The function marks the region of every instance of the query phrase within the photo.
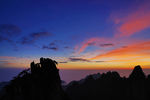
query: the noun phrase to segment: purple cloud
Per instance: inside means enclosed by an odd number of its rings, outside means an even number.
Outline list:
[[[1,24],[0,27],[0,35],[8,37],[9,36],[16,36],[21,33],[21,29],[17,26],[12,24]]]
[[[22,38],[20,43],[23,44],[32,44],[37,40],[41,38],[46,38],[44,37],[52,36],[52,34],[48,32],[35,32],[37,33],[32,33],[27,36],[23,37]]]
[[[114,44],[110,43],[106,43],[108,44],[100,44],[101,47],[107,47],[114,46]]]
[[[49,46],[45,46],[45,45],[41,48],[44,49],[45,49],[57,51],[58,49],[58,47],[52,47],[48,45]]]

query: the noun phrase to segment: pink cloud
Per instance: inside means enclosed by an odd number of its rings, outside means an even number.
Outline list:
[[[120,33],[121,32],[120,36],[123,36],[121,37],[126,36],[130,36],[136,33],[137,32],[139,32],[145,29],[150,27],[150,14],[148,14],[143,16],[139,18],[137,18],[131,19],[126,22],[122,25],[121,26],[119,29]]]
[[[134,10],[132,9],[131,11],[133,12],[129,12],[129,11],[125,13],[122,13],[122,12],[118,14],[116,13],[111,14],[111,20],[112,18],[117,27],[114,29],[116,34],[111,38],[97,37],[93,37],[88,39],[84,41],[79,45],[77,45],[75,46],[79,48],[74,50],[78,50],[78,53],[76,54],[79,54],[84,51],[87,47],[92,45],[96,46],[100,43],[116,43],[117,45],[123,43],[128,44],[129,42],[132,43],[136,41],[138,41],[132,38],[131,40],[130,36],[131,36],[138,33],[139,32],[145,29],[150,28],[150,8],[149,3],[150,2],[146,3],[140,6],[138,6],[138,8]]]
[[[119,18],[114,17],[116,18],[114,20],[115,24],[120,24],[118,28],[117,27],[117,31],[118,33],[114,35],[117,37],[128,37],[138,33],[139,32],[145,29],[150,28],[150,7],[145,4],[141,6],[137,9],[137,10],[131,13],[129,13],[123,17]]]
[[[92,45],[96,45],[97,42],[101,42],[105,40],[106,39],[102,38],[95,37],[93,38],[88,39],[83,42],[81,47],[79,49],[78,54],[79,54],[85,50],[88,46]],[[76,45],[76,47],[77,47],[77,46]]]

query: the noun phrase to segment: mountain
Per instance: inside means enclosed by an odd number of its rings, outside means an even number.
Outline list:
[[[136,80],[141,80],[146,78],[146,77],[141,67],[138,65],[137,67],[136,65],[132,72],[129,76],[129,79]]]
[[[12,80],[11,81],[6,87],[5,85],[5,92],[3,96],[1,96],[0,100],[68,100],[68,98],[67,96],[63,90],[61,86],[61,82],[59,74],[59,71],[56,66],[57,62],[48,58],[40,58],[40,63],[36,63],[36,65],[33,61],[30,65],[30,68],[22,71]]]
[[[136,66],[135,67],[132,72],[129,76],[128,78],[124,77],[120,77],[119,73],[114,71],[108,71],[110,72],[100,74],[100,73],[89,75],[82,79],[78,81],[73,81],[66,85],[66,82],[60,79],[59,73],[59,69],[57,69],[56,64],[57,66],[57,62],[51,59],[47,58],[40,58],[40,63],[36,63],[32,62],[29,69],[26,69],[19,73],[15,78],[11,80],[8,84],[2,83],[1,83],[2,88],[4,85],[3,91],[0,95],[0,100],[150,100],[150,75],[146,76],[143,71],[140,65]]]
[[[88,75],[84,78],[78,81],[72,81],[68,84],[64,86],[66,86],[66,88],[74,84],[82,84],[87,81],[87,80],[91,78],[95,80],[98,80],[96,79],[100,78],[101,74],[99,73],[95,74]]]
[[[140,66],[136,66],[128,78],[124,77],[120,77],[119,73],[110,71],[106,73],[100,74],[99,73],[99,77],[95,79],[95,74],[93,75],[89,75],[85,78],[81,80],[71,82],[66,86],[65,91],[67,93],[71,100],[150,100],[150,80],[150,75],[148,75],[149,77],[146,77]]]

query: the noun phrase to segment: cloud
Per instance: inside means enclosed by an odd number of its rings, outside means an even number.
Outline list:
[[[0,27],[0,42],[7,42],[12,46],[15,51],[19,49],[18,48],[16,44],[16,40],[15,42],[16,38],[17,37],[21,34],[22,30],[21,31],[20,27],[17,26],[12,24],[1,24]]]
[[[24,45],[27,44],[32,44],[37,47],[39,48],[38,46],[34,44],[38,39],[47,37],[52,35],[51,33],[47,32],[38,32],[32,33],[28,35],[21,38],[19,39],[21,40],[15,40],[17,39],[16,37],[20,36],[20,35],[22,31],[18,26],[11,24],[1,24],[0,27],[0,42],[7,42],[13,47],[13,51],[14,49],[15,51],[19,49],[18,48],[17,45],[20,44]],[[52,48],[50,49],[55,49],[56,51],[56,48]]]
[[[106,62],[104,61],[92,61],[87,59],[81,58],[68,58],[68,61],[75,62],[98,62],[96,63],[101,62]]]
[[[79,54],[85,50],[88,46],[92,46],[97,44],[95,43],[101,42],[105,40],[105,38],[101,38],[96,37],[88,39],[83,42],[81,47],[80,48],[78,47],[80,46],[75,46],[76,51],[78,48],[79,48],[78,55]]]
[[[37,33],[32,33],[27,36],[23,37],[22,38],[20,42],[22,44],[32,44],[37,40],[41,38],[47,37],[53,35],[51,33],[47,32],[35,32]]]
[[[92,46],[101,47],[99,46],[104,47],[110,47],[114,46],[114,45],[117,41],[117,39],[116,38],[112,38],[100,37],[93,37],[91,38],[90,38],[84,41],[79,45],[76,45],[74,50],[78,52],[76,53],[79,54],[84,51],[87,47]],[[123,39],[122,39],[121,41],[127,41]]]
[[[17,26],[12,24],[1,24],[0,27],[0,35],[7,36],[14,36],[15,34],[15,36],[21,33],[21,29]]]
[[[51,36],[52,34],[48,32],[36,32],[38,33],[33,33],[29,35],[34,39],[37,39],[43,37]]]
[[[55,42],[51,42],[49,45],[51,46],[55,46],[56,45]]]
[[[43,45],[42,49],[45,49],[57,51],[58,49],[58,47],[55,42],[52,42],[47,45]]]
[[[113,46],[114,42],[116,42],[118,46],[120,43],[119,44],[120,40],[122,43],[122,39],[124,39],[129,40],[126,38],[130,38],[130,36],[131,36],[138,33],[139,32],[145,29],[150,28],[150,8],[149,3],[144,3],[146,4],[140,5],[141,6],[137,8],[138,9],[131,11],[133,12],[123,13],[121,17],[118,17],[119,15],[115,13],[111,14],[111,20],[113,20],[116,25],[115,30],[115,34],[112,35],[114,36],[110,38],[98,37],[100,38],[96,37],[93,37],[86,40],[81,43],[81,47],[80,44],[75,46],[75,50],[77,51],[77,54],[79,54],[84,51],[87,47],[92,46],[94,46],[109,47]]]
[[[76,45],[74,48],[75,51],[79,49],[79,45]]]
[[[57,51],[58,49],[58,47],[45,46],[45,45],[41,48],[44,49],[45,49]]]
[[[10,43],[13,41],[11,40],[10,39],[6,37],[0,36],[0,42],[5,41],[9,42]]]
[[[70,49],[70,47],[68,46],[64,46],[65,49]]]
[[[114,46],[114,44],[110,43],[106,43],[108,44],[100,44],[101,47],[107,47]]]
[[[61,63],[69,63],[66,61],[62,62],[58,62]]]
[[[56,51],[60,49],[72,49],[68,46],[64,46],[62,42],[61,42],[57,40],[56,42],[56,40],[52,42],[47,45],[43,45],[42,48],[43,49],[47,49]],[[61,43],[61,45],[59,44]]]
[[[93,61],[96,62],[107,62],[105,61]]]
[[[131,57],[142,56],[140,57],[145,56],[146,56],[150,54],[149,49],[150,51],[150,41],[145,41],[143,42],[130,44],[124,48],[122,47],[115,49],[103,54],[100,54],[92,58],[89,59],[91,60],[98,59],[108,57],[113,57],[122,58],[123,56],[123,58],[127,57]]]
[[[18,51],[18,48],[15,41],[14,40],[10,40],[13,38],[9,39],[9,38],[6,37],[0,36],[0,42],[2,42],[6,41],[12,46],[14,51]]]
[[[114,20],[115,24],[116,24],[120,25],[117,27],[117,34],[114,35],[117,37],[129,37],[133,35],[138,33],[139,32],[148,28],[150,28],[150,9],[149,4],[144,4],[142,5],[137,9],[132,12],[128,13],[125,15],[124,16],[124,17],[117,18],[117,17]],[[114,16],[118,16],[115,14],[114,14]]]
[[[82,61],[87,62],[91,62],[89,60],[81,58],[69,58],[69,61],[74,62]]]
[[[100,39],[98,38],[90,38],[90,39],[84,42],[81,48],[80,48],[78,53],[80,53],[84,51],[87,47],[93,43],[93,45],[95,41],[96,42]]]
[[[21,30],[18,26],[11,24],[1,24],[0,27],[0,42],[5,41],[10,42],[8,43],[15,44],[13,42],[15,41],[11,38],[13,37],[13,38],[18,36],[21,32]]]

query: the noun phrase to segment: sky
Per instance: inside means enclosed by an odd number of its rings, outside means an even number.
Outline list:
[[[39,57],[47,57],[55,60],[59,63],[58,68],[62,70],[81,70],[122,69],[131,69],[137,65],[141,65],[145,69],[150,69],[150,4],[150,0],[0,0],[0,64],[0,68],[28,68],[31,61],[39,62]]]

